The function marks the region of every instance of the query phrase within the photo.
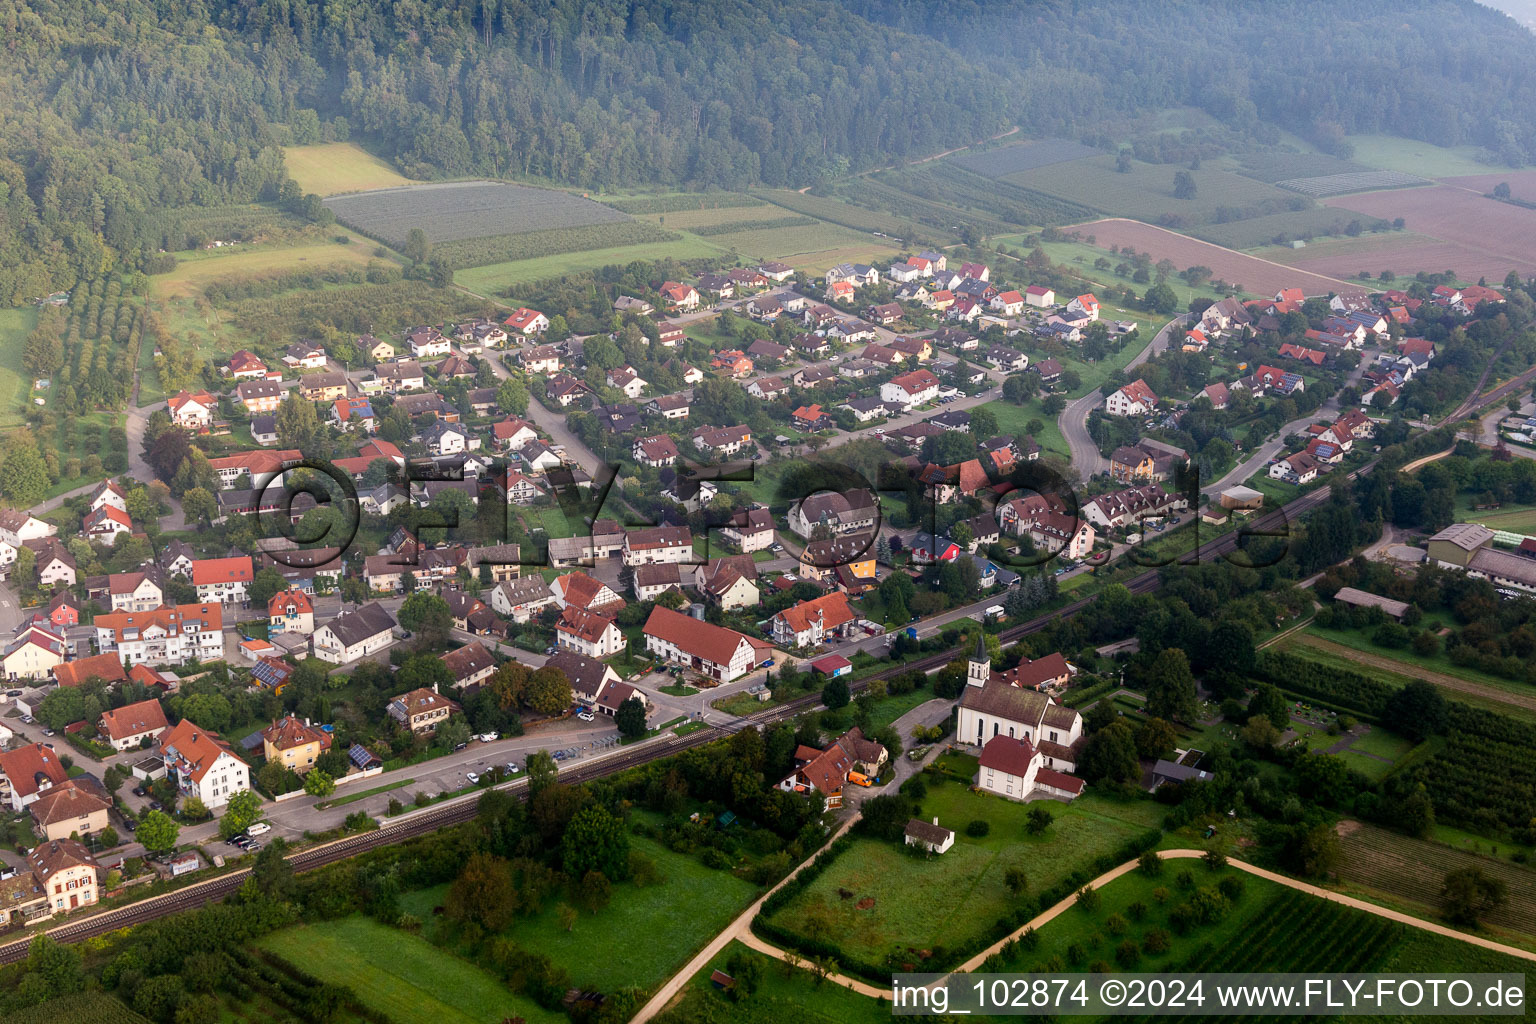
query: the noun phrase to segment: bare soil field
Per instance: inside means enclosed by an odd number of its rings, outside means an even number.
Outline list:
[[[1181,269],[1197,265],[1209,266],[1216,277],[1231,283],[1238,283],[1251,292],[1271,295],[1283,288],[1300,287],[1308,295],[1326,295],[1347,286],[1347,282],[1323,275],[1286,266],[1198,240],[1160,227],[1122,218],[1109,218],[1076,225],[1062,230],[1096,236],[1096,244],[1101,247],[1131,245],[1137,252],[1147,252],[1155,261],[1166,257]]]
[[[1536,170],[1505,170],[1507,171],[1472,175],[1444,177],[1437,179],[1444,183],[1472,190],[1482,193],[1491,193],[1499,183],[1509,183],[1513,197],[1536,200]]]
[[[1390,267],[1395,270],[1454,270],[1465,279],[1484,277],[1501,279],[1513,268],[1525,274],[1536,272],[1536,211],[1501,203],[1450,184],[1431,187],[1375,192],[1327,200],[1327,205],[1387,219],[1403,217],[1409,231],[1434,237],[1449,246],[1441,253],[1425,249],[1397,255],[1398,259],[1418,259],[1417,266]]]

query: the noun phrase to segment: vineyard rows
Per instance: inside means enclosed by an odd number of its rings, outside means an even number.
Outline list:
[[[434,254],[445,259],[457,270],[552,255],[647,243],[677,241],[681,236],[649,222],[639,221],[617,221],[459,240],[437,244]]]
[[[730,221],[709,225],[703,225],[687,229],[693,234],[703,237],[707,237],[753,231],[770,230],[791,227],[808,227],[821,223],[813,217],[796,215],[770,219]]]
[[[789,191],[775,191],[765,197],[776,206],[858,231],[870,232],[898,239],[910,238],[920,233],[931,233],[914,221],[893,215],[885,210],[845,202],[839,199]],[[954,235],[946,229],[939,232],[943,241],[954,241]]]
[[[626,214],[573,193],[488,181],[419,185],[338,196],[324,201],[341,223],[399,248],[412,228],[422,228],[430,242],[437,243],[626,221]]]
[[[713,192],[700,194],[681,193],[668,195],[602,199],[604,204],[624,213],[634,215],[659,214],[697,210],[760,207],[766,205],[762,199],[751,195],[729,192]]]
[[[1340,879],[1409,900],[1428,908],[1439,908],[1444,875],[1454,870],[1473,866],[1506,883],[1507,903],[1484,915],[1489,923],[1530,933],[1536,930],[1536,873],[1492,858],[1450,848],[1442,844],[1415,839],[1362,823],[1341,837]]]
[[[1273,183],[1278,187],[1316,198],[1321,198],[1363,191],[1400,188],[1431,184],[1425,178],[1409,173],[1390,171],[1363,171],[1310,177],[1285,179]]]

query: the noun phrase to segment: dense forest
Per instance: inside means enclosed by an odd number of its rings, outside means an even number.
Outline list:
[[[291,0],[123,0],[117,3],[0,0],[0,35],[7,57],[0,75],[0,300],[14,303],[98,277],[108,267],[143,268],[161,248],[179,248],[187,237],[186,208],[241,214],[241,203],[282,200],[304,212],[281,161],[283,144],[357,138],[419,177],[482,175],[542,178],[594,188],[651,184],[727,187],[810,184],[984,139],[1017,123],[1027,136],[1093,136],[1142,113],[1180,104],[1201,107],[1234,132],[1265,142],[1282,125],[1341,152],[1348,132],[1387,131],[1443,144],[1475,142],[1514,165],[1536,158],[1536,40],[1501,14],[1463,0],[1357,0],[1345,6],[1296,0],[1250,6],[1179,0],[1156,4],[1037,0],[935,5],[904,0],[456,0],[362,4]]]

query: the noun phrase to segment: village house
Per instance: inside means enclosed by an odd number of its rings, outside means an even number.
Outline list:
[[[127,513],[119,510],[115,506],[105,505],[88,513],[82,521],[82,535],[88,540],[99,541],[109,546],[114,546],[119,537],[133,532],[132,522]]]
[[[858,619],[848,602],[847,595],[837,590],[813,600],[800,602],[775,614],[770,621],[770,632],[775,644],[782,647],[814,647],[833,637],[844,638]]]
[[[549,585],[555,602],[562,610],[570,607],[606,615],[614,615],[626,605],[623,598],[611,587],[584,572],[576,571],[556,577]]]
[[[701,673],[723,683],[731,682],[750,671],[755,665],[759,649],[767,649],[768,645],[737,632],[658,605],[654,606],[643,630],[647,650],[661,659]]]
[[[325,661],[340,665],[348,664],[362,657],[378,652],[393,643],[395,622],[392,615],[376,602],[370,602],[353,611],[346,612],[323,624],[315,631],[312,642],[315,656]]]
[[[262,730],[263,752],[267,761],[278,763],[302,776],[313,769],[318,758],[332,746],[331,734],[312,727],[307,720],[302,722],[291,713]]]
[[[253,579],[254,569],[250,555],[224,558],[195,560],[192,565],[192,583],[196,590],[199,602],[230,603],[244,604],[247,599],[248,588]]]
[[[880,396],[882,400],[899,406],[905,411],[935,400],[938,394],[939,382],[936,376],[926,369],[918,369],[897,376],[881,385]]]
[[[169,726],[162,706],[156,697],[102,712],[97,727],[115,750],[124,751],[143,746],[147,740],[152,740]]]
[[[29,809],[34,822],[45,841],[67,840],[76,837],[84,838],[99,833],[109,826],[109,811],[112,806],[105,794],[88,785],[95,780],[83,778],[79,780],[71,779],[58,786],[52,787],[31,804]]]
[[[626,567],[663,562],[678,563],[694,561],[692,533],[687,527],[652,527],[627,531],[622,554],[623,562]]]
[[[314,629],[313,607],[308,595],[301,589],[286,589],[274,595],[268,602],[269,633],[296,632],[310,635]]]
[[[496,660],[485,646],[477,641],[465,645],[443,656],[442,660],[452,675],[454,688],[461,692],[473,692],[486,683],[497,669]]]
[[[1145,416],[1157,407],[1159,399],[1143,379],[1138,379],[1123,386],[1108,396],[1105,403],[1105,413],[1114,416]]]
[[[301,341],[289,345],[282,357],[282,362],[292,370],[323,370],[327,364],[327,354],[323,347],[308,341]]]
[[[76,658],[55,666],[52,671],[54,680],[60,687],[80,686],[92,680],[98,680],[110,687],[129,679],[121,660],[111,652]]]
[[[54,750],[40,743],[32,743],[7,751],[0,750],[0,803],[19,814],[54,787],[63,785],[69,778],[67,771]]]
[[[547,330],[550,324],[549,320],[542,312],[525,307],[520,307],[512,312],[502,323],[509,333],[525,337],[541,334]]]
[[[1177,469],[1188,461],[1188,454],[1181,449],[1150,438],[1143,438],[1134,445],[1117,448],[1111,456],[1110,476],[1116,483],[1135,484],[1169,479]]]
[[[1084,503],[1081,509],[1082,518],[1096,527],[1103,529],[1126,527],[1137,528],[1146,520],[1159,520],[1174,512],[1188,507],[1188,501],[1183,495],[1170,493],[1155,484],[1147,484],[1097,496]]]
[[[556,646],[590,657],[599,659],[617,654],[627,646],[627,639],[612,618],[572,606],[565,607],[556,626]]]
[[[519,623],[526,622],[541,609],[557,603],[557,598],[541,576],[534,574],[500,582],[492,589],[490,605],[494,611]]]
[[[720,529],[722,538],[739,552],[749,553],[770,548],[775,541],[775,531],[772,511],[764,506],[737,511]]]
[[[164,582],[160,569],[147,564],[144,569],[136,572],[110,574],[108,581],[109,606],[111,611],[145,611],[160,607],[164,598]]]
[[[209,808],[223,807],[237,793],[250,789],[248,765],[218,736],[188,720],[184,719],[159,737],[157,743],[159,752],[165,762],[167,774],[183,797],[197,797]]]
[[[206,429],[211,425],[213,416],[217,406],[217,400],[206,391],[190,392],[183,390],[171,398],[166,405],[172,422],[177,425],[195,432]]]
[[[811,495],[794,504],[786,517],[790,529],[800,537],[810,539],[819,526],[832,537],[870,530],[879,518],[878,502],[868,489],[856,488],[846,492],[821,491]]]
[[[661,286],[660,295],[671,310],[679,312],[687,312],[697,309],[701,301],[699,292],[692,287],[678,282],[668,281]]]
[[[392,698],[387,706],[388,714],[415,735],[430,735],[455,712],[460,711],[460,704],[439,694],[435,688],[419,688]]]
[[[141,664],[160,665],[180,665],[192,661],[217,661],[224,657],[222,605],[216,603],[166,605],[146,612],[122,612],[97,615],[93,621],[98,649],[103,654],[115,652],[121,661],[130,667]]]
[[[230,356],[225,367],[225,374],[238,381],[246,379],[265,378],[269,371],[261,359],[249,351],[243,349],[237,351]]]
[[[35,847],[28,856],[26,862],[32,876],[50,901],[53,912],[61,912],[95,904],[99,900],[101,873],[99,864],[86,846],[77,840],[65,838],[49,840]]]
[[[751,445],[752,439],[750,428],[744,425],[725,428],[701,427],[693,431],[691,436],[694,445],[700,452],[717,458],[736,454]]]
[[[425,385],[425,375],[419,363],[412,361],[404,361],[378,365],[375,371],[376,375],[383,385],[383,390],[392,394],[423,389]]]
[[[348,379],[345,373],[337,371],[312,374],[301,378],[297,389],[300,396],[307,400],[321,402],[330,402],[346,396],[348,392]]]

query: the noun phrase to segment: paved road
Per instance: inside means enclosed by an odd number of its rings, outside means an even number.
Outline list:
[[[1089,414],[1103,403],[1104,396],[1097,388],[1087,394],[1071,402],[1058,417],[1058,426],[1067,442],[1070,450],[1070,463],[1084,481],[1109,469],[1109,461],[1101,455],[1087,428]],[[1146,362],[1153,354],[1165,352],[1175,330],[1191,319],[1193,314],[1185,313],[1164,324],[1143,349],[1129,360],[1126,366],[1127,371],[1132,370]]]

